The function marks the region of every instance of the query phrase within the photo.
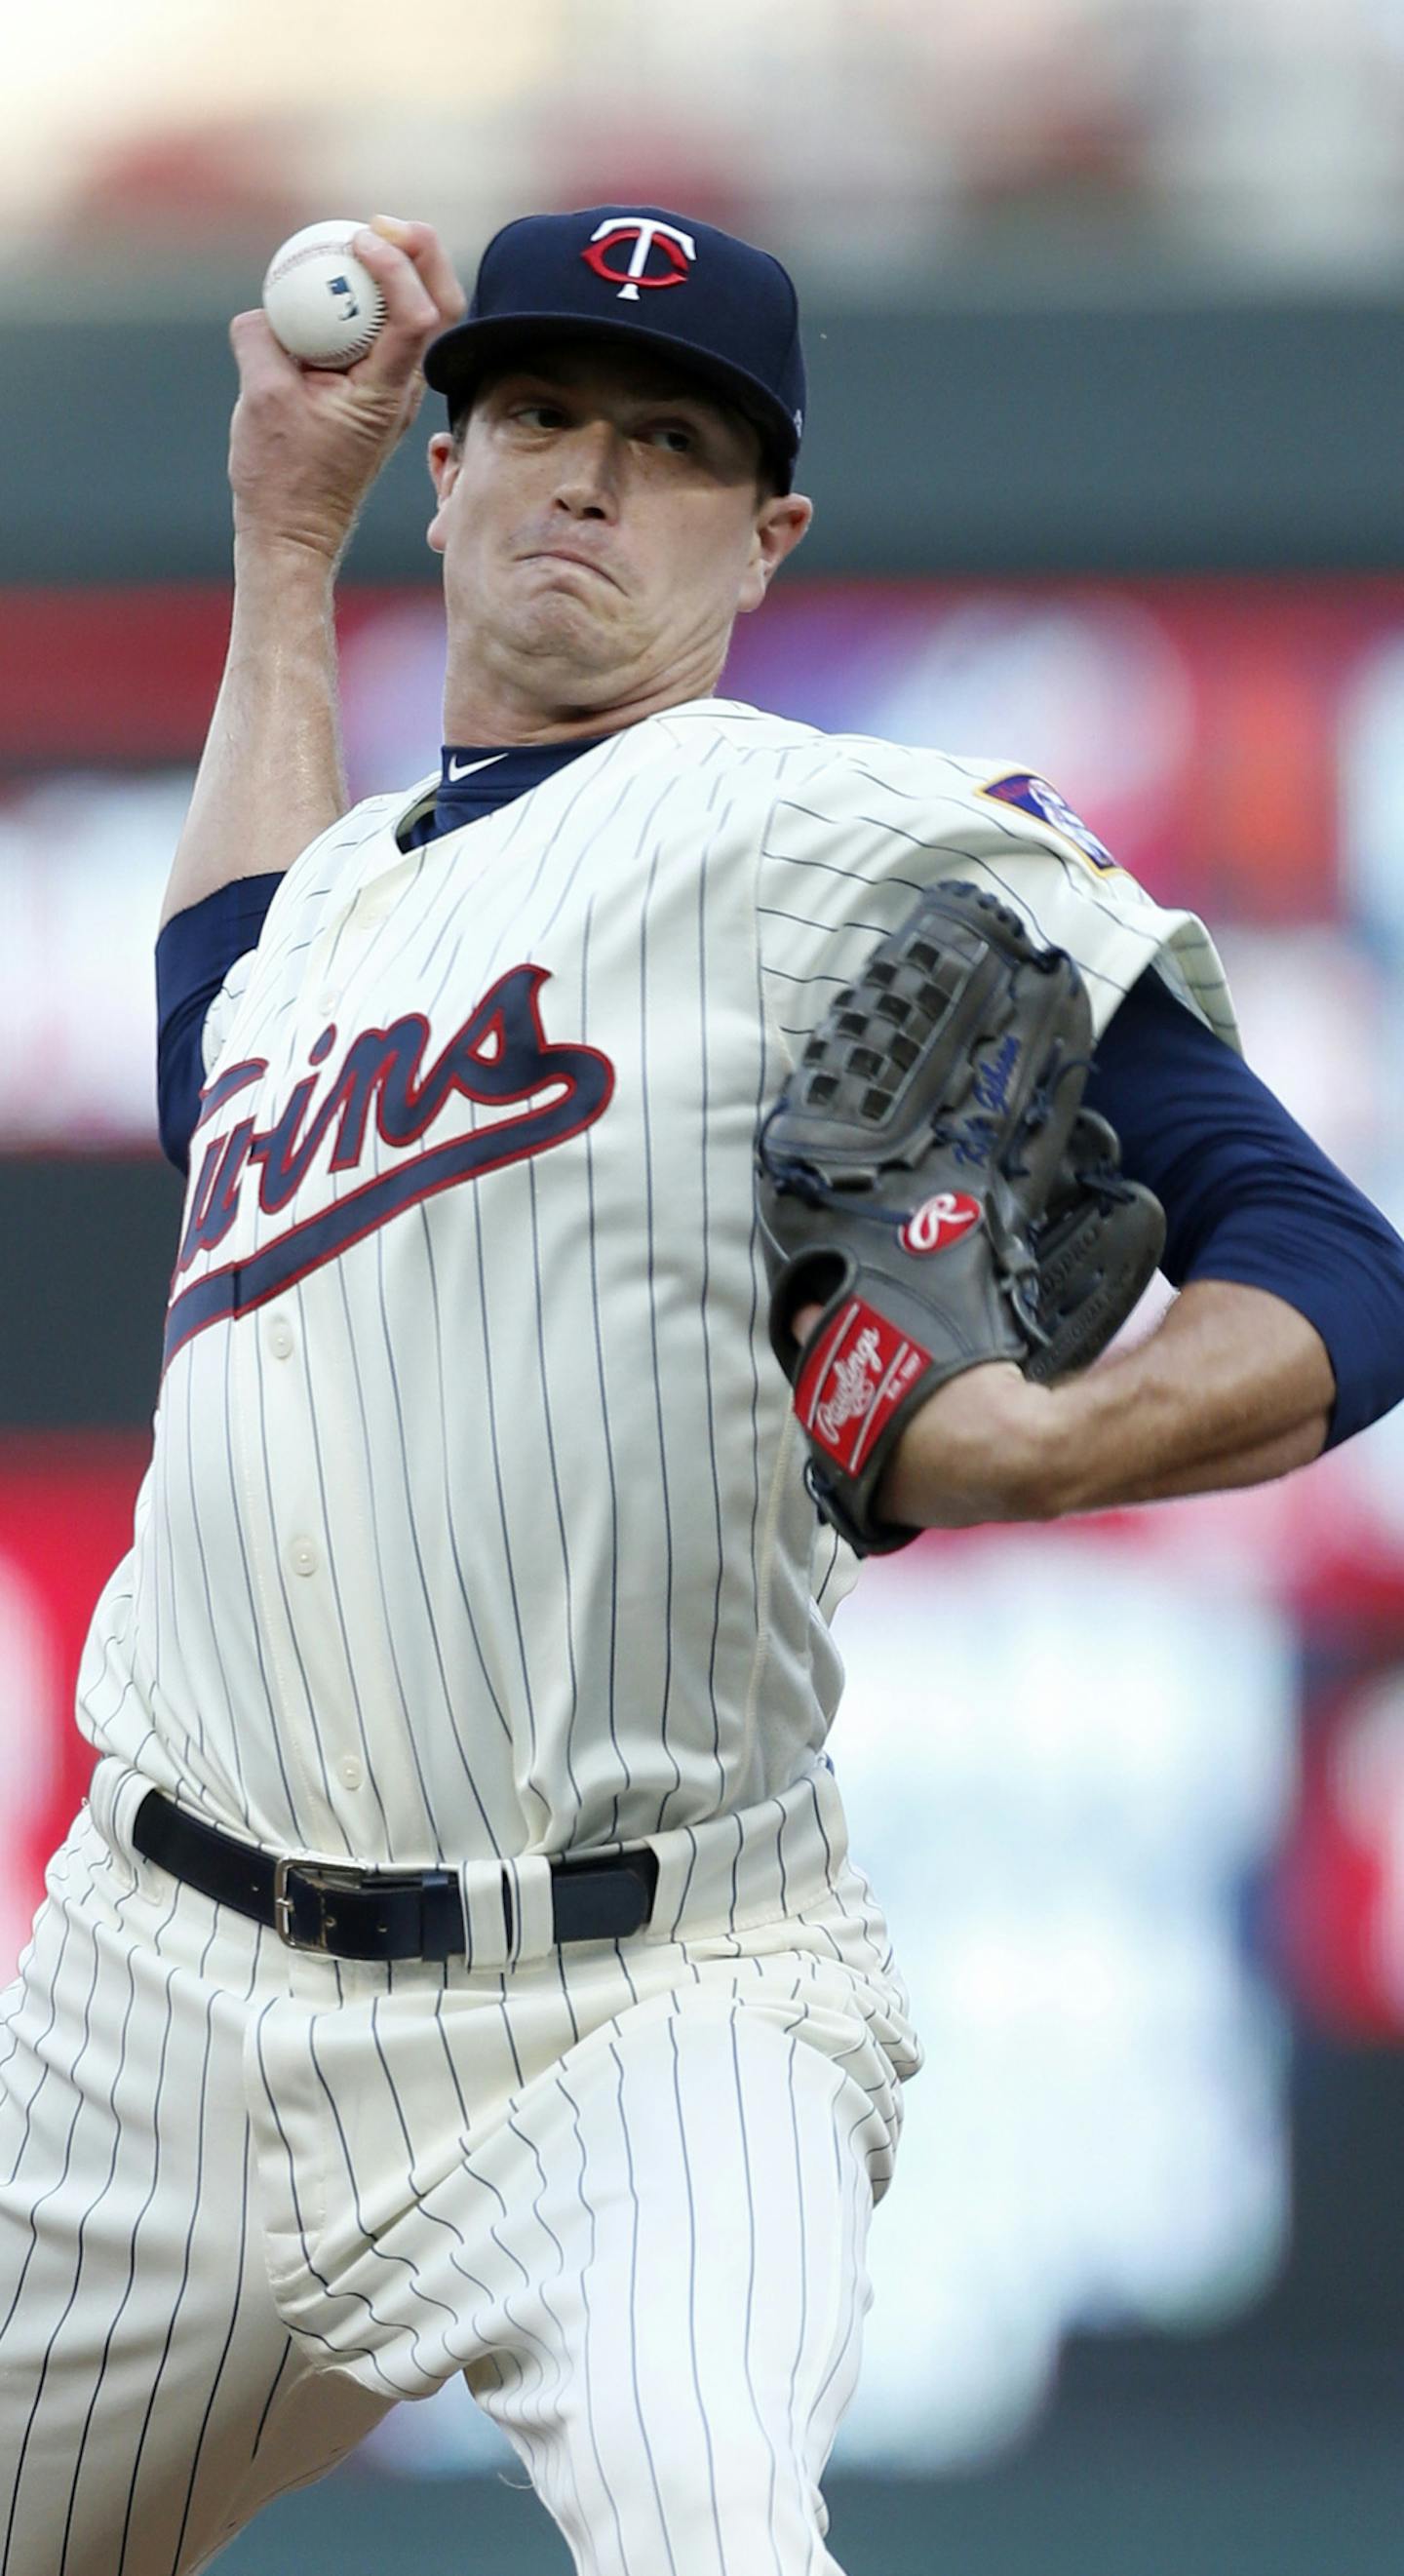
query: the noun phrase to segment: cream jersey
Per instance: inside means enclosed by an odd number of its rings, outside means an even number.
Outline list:
[[[80,1723],[98,1748],[212,1819],[272,1847],[371,1865],[485,1861],[712,1827],[765,1845],[783,1908],[787,1821],[813,1809],[842,1674],[827,1622],[855,1567],[808,1497],[787,1385],[770,1351],[752,1185],[756,1126],[832,994],[938,878],[986,884],[1081,965],[1099,1029],[1152,960],[1225,1037],[1233,1025],[1214,948],[1194,917],[1159,908],[1028,771],[812,729],[721,699],[673,706],[591,750],[516,800],[416,850],[401,845],[433,786],[362,802],[300,856],[207,1017],[202,1103],[166,1327],[164,1379],[132,1549],[99,1601],[79,1684]]]

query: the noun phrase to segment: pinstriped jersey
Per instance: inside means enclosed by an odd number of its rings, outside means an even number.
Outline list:
[[[770,1352],[752,1186],[756,1126],[833,992],[937,878],[985,883],[1083,967],[1098,1029],[1152,960],[1226,1038],[1234,1026],[1213,947],[1194,917],[1158,908],[1037,777],[1016,768],[822,733],[727,701],[677,705],[602,743],[508,804],[419,848],[403,843],[433,787],[365,801],[301,854],[206,1020],[202,1102],[166,1323],[163,1385],[132,1549],[98,1604],[79,1686],[80,1721],[95,1744],[206,1815],[275,1848],[399,1866],[557,1851],[737,1821],[738,1847],[814,1778],[842,1679],[827,1620],[854,1567],[808,1498],[788,1388]]]

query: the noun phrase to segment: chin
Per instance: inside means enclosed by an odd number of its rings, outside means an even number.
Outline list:
[[[538,602],[529,614],[514,622],[516,640],[523,651],[534,659],[551,659],[578,672],[582,680],[592,674],[602,677],[625,660],[618,634],[577,596],[559,595]]]

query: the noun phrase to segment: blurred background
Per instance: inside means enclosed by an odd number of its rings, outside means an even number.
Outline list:
[[[76,0],[6,22],[0,185],[0,1950],[11,1960],[87,1766],[68,1716],[79,1644],[144,1468],[179,1190],[154,1148],[151,947],[160,892],[216,685],[228,604],[226,323],[295,225],[385,209],[432,218],[469,274],[490,231],[517,212],[610,200],[662,203],[749,232],[792,264],[807,308],[815,533],[764,613],[739,634],[726,688],[807,720],[1012,760],[1044,772],[1158,896],[1202,910],[1223,939],[1253,1061],[1397,1223],[1404,1219],[1404,0],[714,0],[704,13],[650,0],[425,0],[396,26],[366,0]],[[1404,1422],[1390,1422],[1283,1487],[1043,1533],[934,1539],[871,1568],[838,1622],[851,1680],[833,1743],[859,1850],[887,1901],[929,2049],[892,2197],[877,2218],[867,2372],[831,2477],[835,2549],[852,2574],[1384,2576],[1404,2550]],[[563,2574],[566,2553],[461,2391],[401,2414],[331,2483],[274,2511],[220,2563],[236,2576],[390,2576],[453,2544],[453,2562]],[[412,781],[437,763],[440,632],[418,436],[387,475],[354,546],[344,596],[346,722],[355,791]]]

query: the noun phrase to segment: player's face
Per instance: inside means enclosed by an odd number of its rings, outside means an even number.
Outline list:
[[[444,556],[449,639],[448,729],[465,739],[494,739],[515,705],[531,730],[678,701],[713,689],[736,613],[759,605],[773,570],[805,531],[811,506],[798,497],[767,497],[758,485],[760,442],[747,420],[644,352],[603,353],[582,349],[544,352],[489,383],[475,403],[459,448],[445,435],[430,442],[438,505],[428,540]]]

